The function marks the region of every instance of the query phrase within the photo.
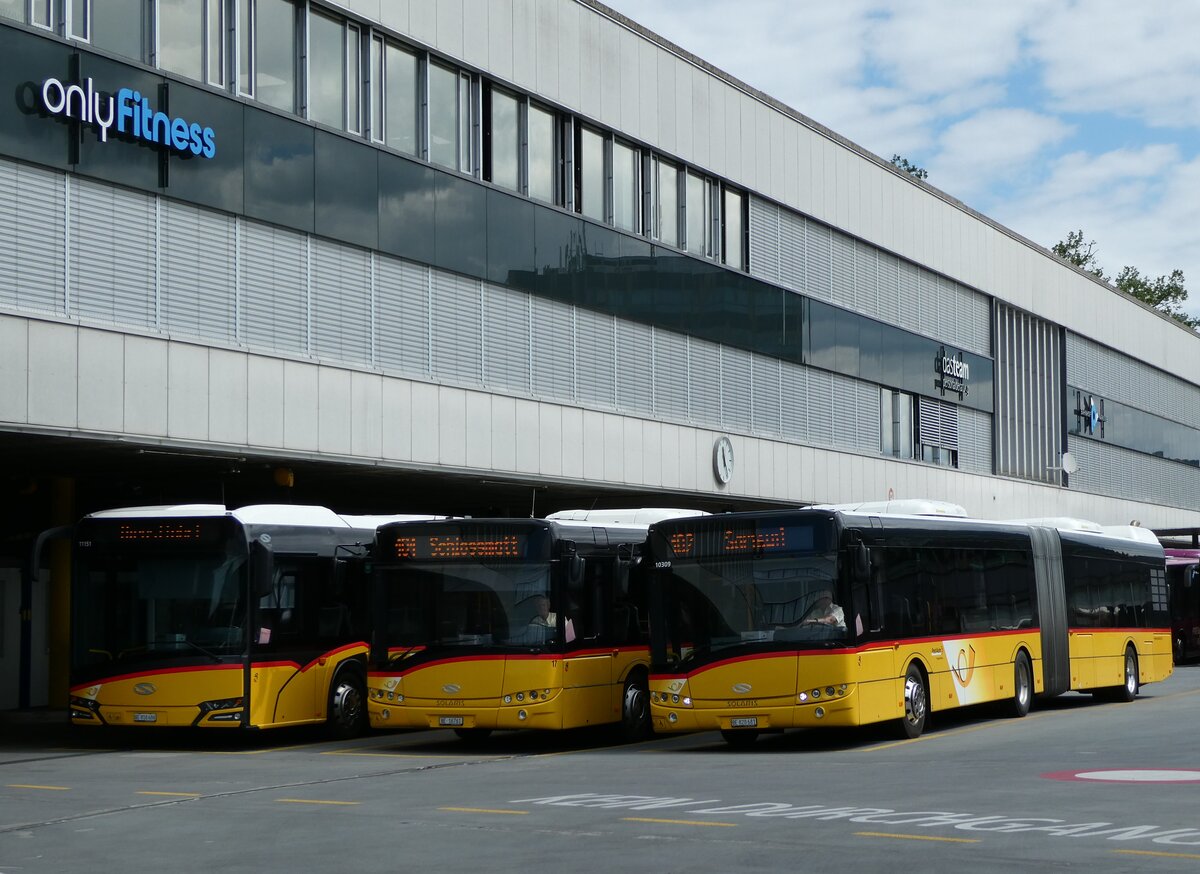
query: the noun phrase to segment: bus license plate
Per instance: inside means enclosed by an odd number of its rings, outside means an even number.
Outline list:
[[[730,726],[733,728],[742,728],[757,727],[757,717],[736,717],[730,719]]]
[[[444,716],[439,718],[439,726],[464,726],[464,718],[461,716]]]
[[[134,713],[133,718],[135,722],[150,723],[157,722],[157,713],[152,713],[141,712],[137,713]]]

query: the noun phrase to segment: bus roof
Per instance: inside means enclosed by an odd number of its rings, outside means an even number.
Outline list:
[[[647,527],[652,524],[667,519],[710,515],[704,511],[689,509],[667,508],[630,508],[614,510],[565,510],[550,514],[545,517],[548,521],[563,522],[577,522],[590,523],[598,525],[635,526]]]
[[[283,525],[337,528],[372,529],[388,522],[443,518],[435,516],[394,515],[390,516],[365,516],[341,515],[325,507],[306,505],[268,504],[251,505],[231,510],[220,504],[180,504],[118,508],[94,512],[85,517],[94,519],[141,518],[186,518],[231,516],[243,524],[262,525]]]
[[[941,516],[961,518],[968,518],[968,513],[964,507],[950,502],[924,499],[900,499],[884,501],[864,502],[811,506],[807,509],[832,510],[849,513],[920,516]]]

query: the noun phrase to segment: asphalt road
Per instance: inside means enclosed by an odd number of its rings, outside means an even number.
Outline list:
[[[885,729],[791,733],[764,737],[749,751],[731,751],[714,733],[660,737],[636,745],[615,745],[604,733],[504,734],[470,745],[439,731],[376,735],[333,743],[312,732],[222,736],[137,731],[103,738],[46,723],[4,724],[0,743],[0,872],[99,871],[635,871],[1067,871],[1200,872],[1200,667],[1182,667],[1166,682],[1145,688],[1133,704],[1101,703],[1075,693],[1037,704],[1029,717],[1013,721],[980,709],[943,716],[917,741],[898,741]]]

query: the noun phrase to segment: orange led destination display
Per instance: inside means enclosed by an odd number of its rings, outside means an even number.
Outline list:
[[[202,524],[198,521],[143,522],[122,524],[118,527],[117,540],[126,542],[199,541],[203,536]]]
[[[808,525],[766,525],[756,529],[742,528],[697,529],[690,531],[676,531],[668,534],[668,542],[673,554],[679,558],[690,557],[751,554],[756,555],[777,552],[806,552],[814,549],[815,533],[813,527]]]
[[[523,535],[514,534],[486,537],[467,535],[448,534],[444,535],[429,535],[397,536],[395,542],[395,554],[397,558],[412,559],[518,559],[524,557],[527,538]]]

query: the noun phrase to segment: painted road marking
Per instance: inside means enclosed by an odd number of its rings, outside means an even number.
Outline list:
[[[151,796],[176,797],[201,797],[201,793],[193,792],[179,792],[151,791],[148,790],[144,791],[137,791],[135,794]]]
[[[26,784],[7,784],[8,788],[54,791],[69,791],[71,787],[59,786],[40,785]]]
[[[1111,770],[1089,770],[1050,772],[1042,774],[1042,778],[1066,781],[1127,783],[1200,783],[1200,770],[1188,769],[1115,769]]]
[[[622,821],[632,822],[670,824],[695,826],[716,827],[738,827],[733,823],[668,819],[633,817],[623,817]]]
[[[935,836],[872,832],[854,832],[856,836],[883,838],[924,841],[948,842],[961,843],[979,843],[980,839],[972,839],[954,838]]]
[[[321,805],[348,806],[353,806],[360,805],[362,802],[352,801],[322,800],[306,799],[280,798],[275,800],[280,803],[308,804]]]
[[[494,760],[512,757],[501,755],[478,755],[388,752],[368,752],[374,747],[362,747],[345,750],[335,750],[322,752],[321,755],[342,756],[402,758],[423,759],[464,760],[474,761],[479,760]]]
[[[1119,854],[1176,858],[1195,859],[1200,859],[1200,854],[1171,853],[1159,851],[1150,851],[1123,849],[1121,850],[1114,850],[1113,852]]]
[[[448,812],[457,812],[508,815],[528,815],[529,811],[498,809],[472,808],[470,807],[439,807],[438,810]]]

